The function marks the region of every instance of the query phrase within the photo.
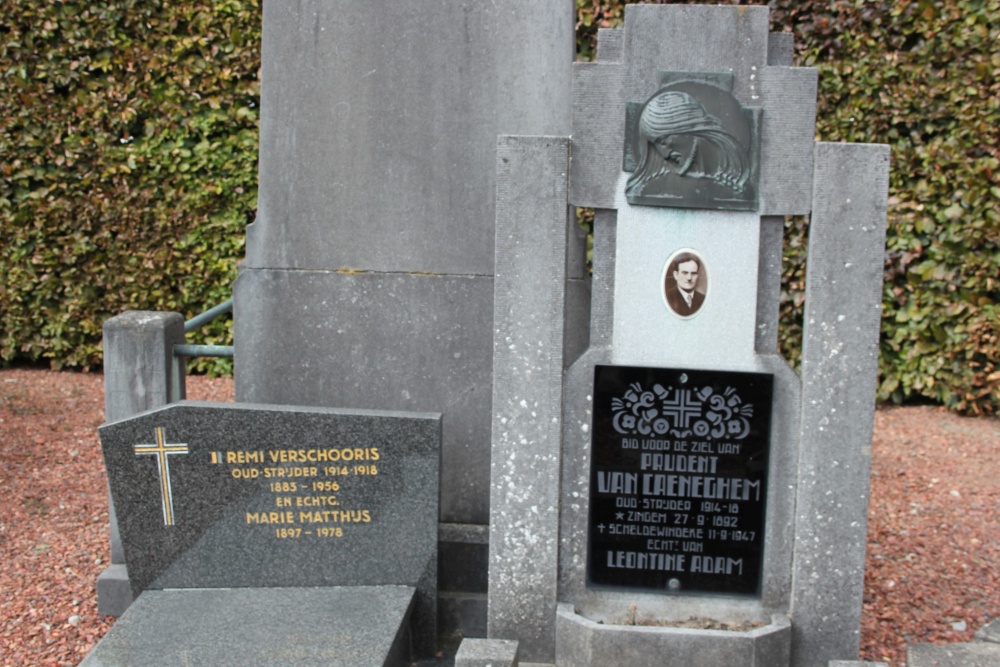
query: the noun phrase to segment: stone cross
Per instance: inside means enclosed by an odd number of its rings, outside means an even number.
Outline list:
[[[636,605],[642,614],[668,622],[687,615],[751,619],[768,625],[759,634],[771,653],[742,654],[741,660],[802,667],[857,655],[858,650],[888,173],[887,146],[815,143],[817,73],[813,68],[791,67],[791,35],[769,34],[767,7],[627,6],[623,29],[600,31],[597,62],[574,64],[573,137],[501,137],[498,150],[497,265],[495,320],[489,637],[520,640],[523,659],[569,665],[605,664],[625,646],[632,664],[653,664],[656,649],[612,636],[611,623]],[[588,535],[591,528],[591,474],[596,405],[595,368],[691,369],[706,373],[745,373],[772,378],[764,524],[760,584],[757,594],[701,596],[596,586],[588,576]],[[566,301],[558,289],[576,258],[566,254],[565,204],[596,209],[589,347],[562,374],[568,350]],[[789,215],[811,216],[802,363],[799,375],[777,354],[783,222]],[[702,134],[684,144],[641,124],[643,112],[660,98],[664,119],[679,113]],[[741,138],[704,99],[705,85],[731,94],[750,125]],[[727,652],[726,643],[708,636],[665,647],[682,664],[710,661],[708,650]],[[691,312],[671,302],[669,290],[682,282],[681,267],[697,274]],[[638,186],[643,151],[660,153],[669,174],[657,168]],[[755,158],[742,161],[723,134],[758,147]],[[672,183],[687,188],[685,203],[663,207]],[[724,206],[716,200],[753,188],[753,197]],[[693,94],[692,81],[700,86],[701,111],[678,93]]]

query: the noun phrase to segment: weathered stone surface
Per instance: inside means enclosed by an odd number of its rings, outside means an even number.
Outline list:
[[[751,105],[757,92],[755,75],[767,65],[768,9],[760,6],[732,7],[677,5],[669,7],[667,12],[654,5],[631,5],[626,8],[624,34],[624,60],[629,66],[624,92],[629,99],[645,100],[656,90],[659,70],[703,72],[733,72],[735,80],[733,94],[745,105]]]
[[[550,538],[558,533],[559,491],[556,483],[560,470],[560,421],[562,402],[568,225],[566,205],[570,139],[551,137],[501,137],[498,143],[497,246],[494,311],[493,414],[488,636],[518,639],[525,660],[549,661],[553,658],[558,541]]]
[[[308,0],[299,3],[267,5],[263,15],[260,186],[257,220],[248,229],[246,264],[235,287],[236,391],[239,401],[400,410],[430,410],[443,413],[442,521],[485,525],[489,521],[489,459],[495,207],[495,153],[498,134],[570,134],[570,73],[575,45],[572,0],[538,3],[531,0],[445,0],[424,6],[353,0]]]
[[[415,589],[403,586],[372,586],[344,588],[300,588],[165,590],[147,591],[135,602],[83,661],[80,667],[145,667],[149,665],[210,665],[214,667],[278,666],[325,667],[404,667],[409,664],[408,618],[412,611]]]
[[[802,428],[794,531],[793,664],[800,667],[859,654],[860,621],[866,542],[866,525],[877,369],[889,155],[886,145],[821,144],[817,145],[814,205],[810,229],[802,360]]]
[[[760,205],[760,215],[805,215],[810,211],[813,186],[812,174],[818,80],[817,71],[812,68],[766,67],[760,71],[757,95],[766,106],[762,118]]]
[[[165,405],[172,400],[182,400],[185,396],[184,378],[173,355],[173,346],[184,343],[184,320],[180,314],[145,311],[129,311],[105,321],[103,328],[103,344],[105,359],[105,409],[107,421],[114,421]]]
[[[243,270],[236,285],[248,298],[237,302],[235,328],[237,400],[245,402],[443,412],[441,520],[448,522],[486,524],[489,513],[489,451],[492,348],[486,340],[492,341],[493,276],[415,275],[362,272]]]
[[[105,415],[108,421],[122,419],[185,397],[183,361],[174,357],[172,347],[185,342],[183,317],[178,313],[164,313],[148,311],[128,311],[106,321],[103,326]],[[109,499],[109,518],[112,565],[97,580],[98,605],[101,614],[120,616],[132,601],[113,499]]]
[[[455,667],[518,667],[518,642],[513,640],[493,639],[472,639],[466,638],[462,642],[455,658]]]
[[[597,60],[601,62],[620,62],[623,52],[623,31],[619,28],[614,29],[606,28],[598,28]]]
[[[503,0],[493,3],[447,0],[422,7],[346,0],[308,0],[297,4],[265,6],[263,15],[259,218],[248,230],[247,267],[332,270],[348,268],[390,272],[411,271],[491,276],[493,260],[495,138],[501,134],[569,134],[570,71],[574,48],[572,1],[539,4],[528,0]]]
[[[919,644],[912,644],[907,647],[906,661],[908,667],[1000,667],[1000,646],[990,643],[974,642],[945,645]]]
[[[754,349],[757,354],[778,354],[778,333],[780,306],[783,245],[784,217],[761,217],[757,283],[757,307]]]
[[[573,205],[583,207],[614,208],[615,186],[622,164],[623,141],[625,127],[624,64],[600,60],[595,63],[576,63],[573,70],[573,156],[570,200]]]
[[[100,432],[112,494],[120,511],[120,528],[134,596],[148,589],[334,586],[395,584],[417,587],[414,636],[421,654],[433,653],[436,611],[438,484],[440,421],[437,415],[184,402],[101,427]]]

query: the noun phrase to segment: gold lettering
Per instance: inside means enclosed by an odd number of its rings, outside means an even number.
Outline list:
[[[300,507],[339,506],[339,502],[336,500],[336,496],[330,495],[332,496],[321,496],[317,497],[313,496],[307,496],[305,497],[299,496],[295,498],[295,506]]]

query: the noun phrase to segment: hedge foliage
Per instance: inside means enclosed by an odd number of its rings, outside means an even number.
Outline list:
[[[260,4],[249,0],[107,0],[30,3],[0,0],[4,20],[0,28],[0,240],[0,361],[48,361],[55,366],[99,366],[101,322],[126,309],[176,310],[190,316],[227,298],[255,205],[260,25]],[[797,64],[818,67],[821,78],[817,136],[822,140],[889,143],[893,159],[885,279],[880,395],[883,400],[929,399],[972,414],[1000,411],[1000,197],[998,131],[1000,124],[1000,0],[772,0],[772,29],[795,32]],[[787,221],[783,348],[793,360],[801,326],[801,293],[807,220]],[[624,3],[612,0],[577,0],[579,58],[591,59],[597,27],[619,27]],[[230,324],[221,321],[208,330],[204,342],[231,342]]]
[[[238,0],[172,3],[146,0],[27,2],[0,0],[0,124],[0,173],[0,227],[4,252],[0,262],[0,356],[4,361],[49,359],[53,366],[88,367],[101,363],[101,327],[104,320],[127,309],[178,311],[189,316],[228,298],[238,259],[243,255],[244,229],[255,208],[260,24],[258,3]],[[226,339],[231,323],[221,322],[207,332],[207,342]]]

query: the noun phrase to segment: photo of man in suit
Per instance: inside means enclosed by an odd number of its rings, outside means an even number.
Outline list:
[[[667,270],[664,285],[666,300],[668,305],[673,312],[682,317],[690,317],[697,313],[705,301],[705,294],[697,289],[703,270],[701,259],[693,252],[681,252],[673,258]]]

